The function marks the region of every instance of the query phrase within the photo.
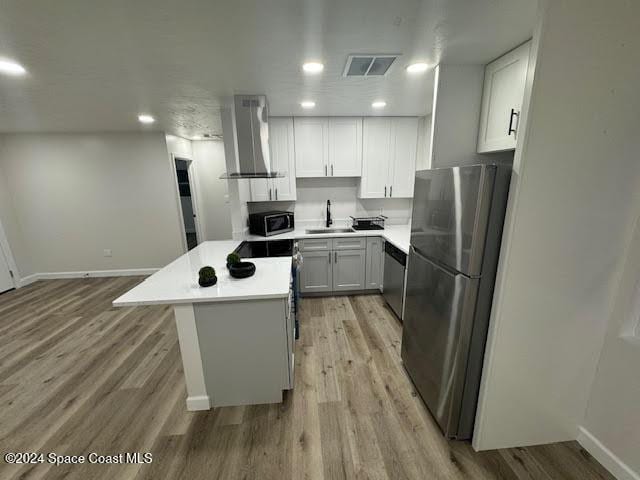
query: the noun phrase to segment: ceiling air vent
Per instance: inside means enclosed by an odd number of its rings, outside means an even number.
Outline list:
[[[372,54],[368,55],[362,54],[355,54],[353,55],[349,55],[347,61],[344,71],[343,76],[348,77],[384,76],[389,70],[393,63],[400,54]]]

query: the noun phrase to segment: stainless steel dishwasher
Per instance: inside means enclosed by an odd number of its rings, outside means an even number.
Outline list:
[[[389,242],[385,242],[385,257],[384,268],[383,291],[383,295],[386,301],[399,319],[402,319],[402,315],[404,295],[404,288],[406,261],[406,254]]]

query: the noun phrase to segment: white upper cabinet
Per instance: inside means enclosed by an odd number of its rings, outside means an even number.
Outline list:
[[[362,117],[296,117],[294,121],[295,155],[296,171],[297,177],[360,177],[362,169]]]
[[[363,160],[362,175],[359,191],[359,198],[408,198],[413,196],[413,188],[417,153],[418,117],[368,117],[363,119]]]
[[[357,177],[361,176],[362,170],[362,118],[358,117],[332,117],[328,119],[328,172],[329,176],[340,177]]]
[[[369,117],[363,119],[363,159],[362,176],[360,185],[359,196],[362,198],[383,198],[387,196],[388,183],[389,161],[392,149],[391,128],[392,119],[388,117]]]
[[[328,151],[328,122],[327,118],[321,117],[296,117],[294,120],[295,165],[297,177],[323,177],[328,176],[329,172]]]
[[[263,201],[270,201],[273,194],[272,190],[271,179],[249,179],[250,187],[250,201],[256,202]]]
[[[485,68],[485,72],[481,113],[478,142],[478,153],[501,151],[515,149],[528,67],[531,42],[527,42],[489,64]]]
[[[274,200],[285,200],[289,201],[296,200],[296,172],[294,146],[294,131],[293,118],[289,117],[274,117],[269,120],[269,138],[271,154],[272,169],[278,172],[285,173],[285,177],[271,179],[273,191]]]
[[[255,202],[260,201],[291,201],[296,200],[296,177],[294,149],[294,138],[293,117],[270,117],[269,122],[269,132],[270,156],[272,169],[280,173],[284,173],[285,177],[269,179],[250,179],[250,200]]]
[[[389,197],[394,198],[409,198],[413,197],[416,166],[418,127],[419,119],[414,117],[392,118],[392,130],[393,148],[389,173],[390,182],[389,187]]]

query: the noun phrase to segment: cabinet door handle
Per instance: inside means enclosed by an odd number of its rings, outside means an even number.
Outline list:
[[[392,186],[390,186],[389,189],[390,189],[389,192],[389,197],[392,197]]]
[[[386,199],[387,193],[387,186],[385,186],[384,189],[384,196]]]
[[[269,188],[269,200],[272,200],[272,190],[273,189]]]
[[[514,116],[519,119],[519,113],[514,110],[516,109],[511,109],[509,122],[508,133],[509,137],[513,132],[515,134],[517,129],[513,127],[513,120]]]
[[[325,165],[324,168],[325,172],[325,176],[329,176],[327,174],[327,165]]]
[[[278,190],[279,189],[275,188],[275,200],[278,200]]]
[[[334,176],[334,167],[332,163],[331,168],[331,176]]]
[[[328,254],[328,259],[330,265],[331,259],[331,251],[329,251]]]
[[[336,250],[334,253],[334,263],[337,263],[337,259],[338,253]]]

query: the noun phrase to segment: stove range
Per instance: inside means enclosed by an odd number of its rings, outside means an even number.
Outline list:
[[[242,258],[254,258],[277,257],[293,256],[293,249],[294,239],[286,239],[284,240],[247,241],[243,241],[233,252],[236,253]]]

